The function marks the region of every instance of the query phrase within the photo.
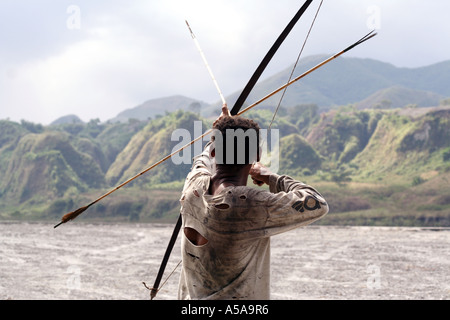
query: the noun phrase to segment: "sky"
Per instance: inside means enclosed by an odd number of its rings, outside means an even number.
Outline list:
[[[25,120],[46,125],[62,116],[76,114],[84,121],[95,119],[107,121],[122,111],[139,105],[148,100],[175,95],[182,95],[209,103],[220,102],[220,97],[185,24],[185,19],[189,22],[221,90],[226,96],[243,88],[275,40],[304,2],[304,0],[104,0],[38,0],[0,0],[0,118],[15,121]],[[347,53],[346,57],[370,58],[393,64],[398,67],[415,68],[450,60],[450,0],[324,0],[302,55],[335,54],[374,29],[379,33],[376,37]],[[262,79],[291,67],[295,61],[321,1],[314,0],[276,54],[264,73]]]

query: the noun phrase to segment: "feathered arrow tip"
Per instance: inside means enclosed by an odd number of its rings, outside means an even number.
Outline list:
[[[85,211],[90,207],[88,206],[84,206],[72,212],[66,214],[62,217],[61,222],[54,226],[54,228],[56,228],[61,225],[74,219]]]
[[[374,30],[373,30],[359,40],[352,45],[348,47],[342,51],[344,53],[350,50],[366,41],[372,38],[378,34],[374,32],[376,31]]]

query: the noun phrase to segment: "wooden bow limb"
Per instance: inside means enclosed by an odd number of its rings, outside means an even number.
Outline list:
[[[276,40],[259,65],[252,76],[247,84],[239,96],[230,112],[233,115],[237,115],[239,111],[243,105],[245,101],[267,66],[277,51],[288,35],[310,5],[312,2],[312,0],[307,0],[295,15],[280,35]]]

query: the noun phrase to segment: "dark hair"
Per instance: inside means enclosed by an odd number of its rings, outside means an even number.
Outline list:
[[[226,166],[227,169],[238,169],[257,160],[260,152],[259,139],[259,133],[260,127],[255,121],[237,116],[224,116],[213,125],[213,139],[215,142],[215,146],[216,164],[219,166]]]

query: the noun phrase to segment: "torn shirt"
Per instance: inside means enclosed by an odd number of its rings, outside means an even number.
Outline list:
[[[209,145],[207,145],[203,153],[195,158],[191,171],[187,176],[180,201],[183,228],[192,228],[207,239],[207,243],[200,246],[194,245],[182,231],[181,247],[183,264],[180,278],[178,299],[221,299],[266,300],[270,299],[270,236],[310,224],[324,216],[328,211],[328,206],[325,200],[315,189],[288,176],[274,174],[270,176],[269,191],[245,186],[229,187],[216,195],[210,195],[208,191],[213,170],[212,161],[209,157]]]

